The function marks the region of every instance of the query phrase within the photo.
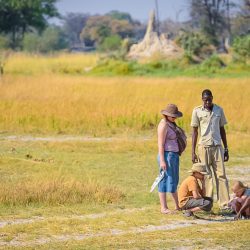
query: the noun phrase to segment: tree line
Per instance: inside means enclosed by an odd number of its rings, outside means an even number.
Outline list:
[[[127,47],[143,38],[146,28],[146,24],[132,18],[130,14],[117,11],[112,11],[104,15],[91,15],[84,13],[69,13],[63,16],[58,12],[56,5],[57,0],[0,0],[0,49],[10,48],[16,50],[25,50],[31,52],[47,52],[70,48],[89,47],[102,51],[116,50],[123,46]],[[227,50],[227,46],[243,37],[249,37],[250,18],[250,0],[240,0],[236,1],[228,0],[186,0],[189,7],[190,19],[184,23],[177,20],[161,20],[159,30],[168,33],[168,36],[177,41],[188,53],[195,54],[201,53],[202,48],[207,52],[212,46],[218,50],[221,49]],[[50,18],[58,18],[62,25],[57,25],[49,23]],[[248,45],[249,38],[245,43]]]

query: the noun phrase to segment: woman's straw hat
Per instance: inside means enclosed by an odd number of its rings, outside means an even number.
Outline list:
[[[179,111],[177,106],[174,104],[168,104],[166,108],[163,110],[161,110],[161,114],[172,117],[181,117],[183,116],[182,112]]]

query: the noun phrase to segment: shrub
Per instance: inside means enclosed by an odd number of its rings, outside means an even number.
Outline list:
[[[24,35],[23,42],[23,48],[25,51],[32,52],[39,52],[40,48],[40,38],[38,34],[34,33],[28,33]]]
[[[29,33],[25,34],[23,41],[23,49],[29,52],[40,52],[45,53],[50,52],[55,50],[59,50],[63,49],[67,47],[67,42],[59,28],[55,27],[49,27],[40,35],[36,33]]]
[[[40,47],[40,51],[43,52],[49,52],[55,50],[59,50],[63,49],[67,47],[67,43],[65,39],[64,38],[63,34],[59,28],[55,27],[48,27],[43,33],[41,37]]]
[[[190,55],[201,56],[205,56],[202,54],[204,47],[210,46],[206,38],[201,33],[195,32],[184,32],[177,38],[176,42],[185,50],[186,54]]]
[[[201,66],[201,70],[204,71],[214,73],[216,72],[223,67],[225,67],[226,66],[224,62],[218,57],[219,56],[215,54],[213,55],[202,62]]]
[[[107,73],[113,75],[128,75],[133,73],[134,71],[134,63],[129,62],[120,60],[110,59],[105,59],[98,63],[98,64],[91,72],[95,74],[95,73],[99,74],[99,73],[103,74]]]
[[[234,58],[237,61],[245,63],[249,60],[250,56],[250,35],[247,35],[242,37],[238,37],[234,40],[233,44]]]
[[[120,36],[118,35],[114,35],[106,37],[98,48],[103,51],[112,51],[120,49],[122,40]]]

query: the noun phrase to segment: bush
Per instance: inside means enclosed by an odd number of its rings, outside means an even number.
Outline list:
[[[170,61],[164,60],[166,61],[155,61],[148,64],[149,67],[153,69],[162,70],[174,70],[179,68],[179,62],[178,62],[174,60],[168,60]]]
[[[96,73],[105,73],[103,74],[107,73],[113,75],[128,75],[133,73],[134,71],[134,63],[130,62],[112,59],[105,59],[98,63],[98,64],[91,72],[95,74]]]
[[[223,67],[225,67],[226,66],[224,62],[218,57],[219,56],[215,54],[213,55],[207,59],[202,62],[201,66],[201,70],[207,72],[215,73],[216,72]]]
[[[248,61],[250,57],[250,35],[247,35],[242,37],[238,37],[234,40],[233,44],[234,58],[235,60],[240,62],[247,63],[247,59]]]
[[[34,33],[28,33],[24,35],[23,42],[23,48],[25,51],[32,52],[38,52],[40,51],[40,47],[41,39],[38,34]]]
[[[41,44],[40,48],[41,52],[48,52],[56,50],[60,50],[63,49],[67,47],[67,43],[65,39],[64,38],[63,34],[59,28],[55,27],[48,27],[43,33],[41,39]]]
[[[41,34],[43,35],[39,35],[35,33],[29,33],[25,34],[23,41],[23,49],[29,52],[40,52],[45,53],[66,48],[67,47],[67,43],[65,39],[63,34],[59,28],[55,27],[49,27]]]
[[[114,35],[106,37],[98,48],[99,49],[103,51],[112,51],[117,50],[121,48],[121,44],[122,40],[120,36],[118,35]]]
[[[202,52],[203,52],[204,48],[209,46],[209,43],[208,43],[206,38],[201,33],[195,32],[183,32],[176,40],[177,44],[178,44],[185,50],[186,54],[191,55],[200,56],[200,57],[204,56]]]
[[[179,66],[183,68],[185,68],[189,67],[189,66],[197,63],[190,54],[184,53],[184,54],[179,62]]]

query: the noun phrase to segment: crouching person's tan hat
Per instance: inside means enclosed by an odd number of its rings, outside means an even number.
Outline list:
[[[208,175],[207,171],[206,170],[206,165],[202,163],[194,163],[190,171],[187,171],[191,173],[198,172],[204,175]]]

